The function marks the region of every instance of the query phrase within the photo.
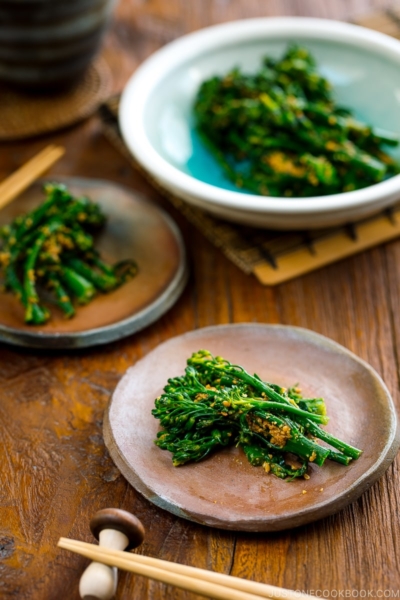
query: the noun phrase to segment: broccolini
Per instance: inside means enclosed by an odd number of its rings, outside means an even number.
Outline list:
[[[306,475],[310,463],[322,466],[327,459],[346,465],[360,456],[361,451],[329,434],[320,426],[328,423],[325,404],[322,398],[304,399],[297,387],[285,389],[275,384],[264,382],[256,375],[251,375],[240,366],[232,364],[221,357],[215,357],[207,350],[199,350],[188,359],[185,374],[168,380],[162,395],[156,399],[152,414],[160,421],[161,429],[155,442],[160,448],[171,452],[174,466],[201,460],[219,448],[235,444],[241,447],[250,463],[255,466],[263,466],[266,472],[270,472],[279,477],[292,479]],[[332,448],[320,446],[317,439],[327,442]]]
[[[75,301],[79,304],[88,304],[98,292],[109,292],[136,275],[137,266],[131,261],[110,265],[104,262],[95,248],[93,234],[105,224],[106,218],[98,204],[91,202],[87,197],[74,197],[64,185],[48,183],[44,186],[45,198],[43,203],[27,214],[17,217],[11,224],[0,228],[0,272],[3,272],[5,289],[15,295],[25,308],[25,323],[39,325],[47,322],[50,317],[50,312],[40,296],[39,291],[48,292],[49,299],[57,305],[68,319],[75,315]]]
[[[398,135],[371,126],[355,118],[351,110],[336,104],[331,83],[318,72],[316,61],[306,48],[293,45],[289,47],[281,59],[265,58],[260,70],[254,74],[244,74],[238,67],[222,77],[216,76],[203,82],[196,97],[194,108],[197,130],[201,138],[214,155],[229,179],[237,186],[256,194],[273,196],[302,197],[333,194],[355,190],[379,182],[400,172],[399,166],[385,150],[385,146],[398,146]]]

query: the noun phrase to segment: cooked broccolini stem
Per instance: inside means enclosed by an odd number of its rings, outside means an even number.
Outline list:
[[[263,393],[276,402],[286,404],[290,404],[289,399],[279,393],[269,385],[262,381],[257,376],[252,376],[241,367],[230,363],[220,357],[213,357],[208,351],[201,351],[194,353],[188,361],[188,364],[198,368],[200,372],[212,372],[223,373],[228,377],[241,380]],[[311,434],[320,439],[327,442],[331,445],[352,458],[359,458],[361,451],[339,440],[318,426],[310,414],[305,417],[299,416],[300,419]],[[325,424],[329,421],[325,416],[325,422],[319,421]]]
[[[335,448],[344,454],[354,459],[356,459],[361,455],[362,451],[338,439],[328,432],[322,429],[316,424],[308,420],[305,424],[306,429],[313,435],[318,438],[328,443]]]
[[[48,271],[46,275],[48,287],[54,291],[57,304],[61,309],[64,313],[66,318],[70,318],[75,315],[75,311],[73,305],[69,296],[65,289],[62,285],[59,279],[54,272]]]
[[[318,421],[327,423],[325,403],[322,398],[303,398],[297,386],[285,390],[280,385],[263,382],[257,374],[252,376],[238,365],[233,365],[223,358],[212,356],[208,351],[200,350],[188,359],[184,375],[169,379],[161,396],[156,399],[153,414],[160,422],[162,429],[157,436],[156,444],[163,449],[170,451],[173,456],[173,464],[177,466],[192,460],[200,460],[220,446],[235,443],[243,448],[250,462],[255,465],[262,465],[266,471],[271,472],[279,477],[291,479],[304,475],[308,465],[314,463],[321,467],[327,458],[346,466],[362,452],[328,434],[319,427]],[[341,452],[320,446],[317,442],[318,437],[327,441]],[[294,455],[298,457],[300,464],[291,465],[287,458]]]
[[[73,316],[74,312],[73,302],[87,303],[94,297],[97,291],[107,292],[121,285],[137,274],[137,266],[129,260],[113,265],[106,265],[94,248],[94,239],[91,232],[103,225],[106,219],[99,206],[84,197],[74,197],[63,185],[53,184],[46,184],[44,188],[46,197],[44,201],[39,207],[27,214],[19,216],[10,224],[0,229],[0,269],[4,271],[4,281],[6,291],[12,292],[25,308],[25,321],[31,324],[44,324],[50,316],[48,309],[40,305],[40,286],[36,287],[37,280],[52,288],[58,305],[67,317]],[[64,285],[68,288],[68,292],[64,289]]]
[[[315,61],[306,48],[290,46],[282,59],[265,58],[262,68],[255,74],[245,74],[236,68],[223,77],[213,77],[201,84],[195,101],[194,110],[198,134],[221,166],[227,176],[236,186],[257,194],[277,196],[310,196],[340,193],[371,185],[400,172],[400,167],[385,150],[384,146],[397,146],[400,140],[396,134],[373,127],[354,118],[351,111],[336,104],[330,83],[318,72]]]
[[[80,304],[87,304],[96,294],[96,290],[92,283],[69,267],[61,266],[59,269],[59,274],[60,278],[75,296]]]
[[[39,305],[39,297],[36,288],[36,273],[35,275],[36,264],[40,251],[47,237],[51,235],[61,227],[62,223],[58,220],[54,220],[42,228],[32,247],[28,250],[26,260],[24,266],[24,283],[25,315],[25,322],[30,323],[37,324],[38,313],[37,309],[33,309],[33,305]],[[49,317],[48,311],[43,308],[43,317],[39,317],[42,324],[43,322],[42,318]]]
[[[80,259],[76,258],[69,258],[65,264],[90,282],[98,289],[102,291],[109,291],[117,287],[119,282],[116,276],[97,272],[94,269]]]

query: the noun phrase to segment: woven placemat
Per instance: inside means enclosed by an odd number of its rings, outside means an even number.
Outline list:
[[[145,172],[132,156],[123,142],[118,125],[118,116],[119,97],[115,96],[103,104],[100,110],[106,136],[131,163],[138,170],[199,230],[233,262],[245,273],[255,275],[263,285],[274,285],[278,284],[399,236],[400,232],[400,204],[393,207],[373,217],[343,226],[326,229],[295,232],[286,232],[252,228],[230,223],[216,218],[199,209],[188,204],[164,189]],[[392,11],[374,14],[359,20],[356,23],[400,38],[400,13]]]
[[[63,92],[42,94],[20,92],[5,86],[0,86],[0,141],[7,141],[24,139],[55,131],[76,123],[93,114],[104,100],[109,96],[111,88],[111,75],[108,67],[104,59],[99,59],[89,68],[79,82],[71,88]]]

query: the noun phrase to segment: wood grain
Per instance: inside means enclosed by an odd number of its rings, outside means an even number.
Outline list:
[[[178,304],[156,324],[133,337],[108,346],[72,353],[42,353],[0,346],[0,598],[24,600],[78,600],[78,581],[87,561],[57,549],[56,542],[62,536],[93,542],[88,521],[97,510],[113,505],[136,513],[146,527],[146,540],[138,552],[294,589],[339,597],[361,590],[375,597],[380,589],[395,594],[400,587],[398,560],[400,550],[399,460],[395,461],[388,473],[354,504],[332,517],[299,529],[273,534],[238,534],[210,529],[181,520],[150,505],[127,484],[106,453],[101,433],[103,411],[114,388],[124,371],[155,346],[173,336],[200,326],[241,321],[281,323],[308,327],[336,340],[366,360],[382,375],[399,408],[400,264],[400,241],[394,241],[272,289],[264,289],[256,280],[241,273],[168,205],[167,209],[183,230],[191,257],[192,277]],[[119,91],[132,71],[155,49],[182,34],[207,25],[236,18],[291,14],[347,19],[376,9],[395,8],[398,2],[377,0],[152,0],[120,0],[104,50],[114,75],[114,91]],[[94,118],[77,127],[39,140],[1,145],[0,176],[5,177],[48,143],[62,144],[68,150],[52,173],[109,179],[131,187],[164,207],[166,203],[118,154],[101,135],[99,119]],[[198,596],[128,574],[120,574],[117,600],[201,600]]]

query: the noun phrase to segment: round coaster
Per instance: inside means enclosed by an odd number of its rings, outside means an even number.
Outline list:
[[[0,90],[0,113],[2,117],[0,121],[0,141],[7,141],[23,139],[58,130],[75,123],[91,115],[108,96],[111,88],[111,77],[109,69],[104,59],[99,59],[90,67],[76,85],[67,90],[57,93],[40,94],[23,92],[2,86]]]

